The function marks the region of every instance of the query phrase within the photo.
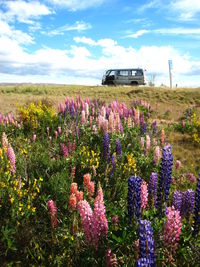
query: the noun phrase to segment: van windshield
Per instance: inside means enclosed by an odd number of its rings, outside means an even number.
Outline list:
[[[106,72],[106,76],[110,76],[115,74],[115,71],[113,70],[109,70],[107,71]]]

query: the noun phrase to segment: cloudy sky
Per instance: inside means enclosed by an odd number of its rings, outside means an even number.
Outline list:
[[[105,70],[111,68],[127,68],[141,67],[145,69],[149,80],[154,76],[157,85],[164,84],[169,85],[168,64],[169,58],[173,63],[173,84],[180,86],[200,86],[200,0],[194,0],[64,0],[0,0],[0,82],[40,82],[74,84],[89,84],[94,85],[101,84],[101,79]]]

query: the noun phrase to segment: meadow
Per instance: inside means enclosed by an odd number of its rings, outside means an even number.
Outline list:
[[[0,86],[0,253],[0,266],[154,266],[199,266],[200,258],[200,100],[200,89],[179,88],[174,89],[147,87],[118,87],[59,85],[25,85]]]

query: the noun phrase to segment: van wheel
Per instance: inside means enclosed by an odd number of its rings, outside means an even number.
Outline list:
[[[132,84],[130,85],[134,86],[138,86],[139,85],[138,82],[134,81],[130,83]]]
[[[110,86],[114,86],[114,85],[113,81],[110,81],[106,83],[108,84],[106,85]]]

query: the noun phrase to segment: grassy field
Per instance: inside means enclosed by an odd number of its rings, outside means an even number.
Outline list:
[[[51,101],[56,108],[59,101],[64,102],[65,96],[74,97],[79,94],[84,98],[87,97],[91,99],[98,99],[102,101],[109,102],[113,100],[117,100],[120,102],[124,102],[129,105],[134,100],[144,99],[150,102],[153,113],[153,117],[163,128],[167,128],[168,122],[175,122],[180,119],[187,107],[195,107],[197,111],[197,114],[200,114],[200,88],[193,89],[189,88],[178,88],[174,89],[155,87],[128,87],[119,86],[115,87],[99,86],[89,86],[67,85],[37,85],[28,84],[24,85],[20,85],[0,86],[0,113],[16,112],[16,105],[24,104],[27,102],[39,100],[46,100]],[[174,152],[175,159],[180,159],[185,167],[191,171],[195,171],[199,170],[200,162],[200,148],[188,141],[187,137],[179,133],[174,133],[171,129],[167,135],[167,141],[172,144]]]

